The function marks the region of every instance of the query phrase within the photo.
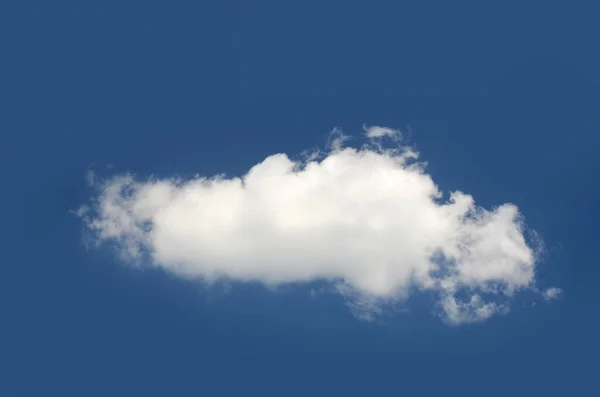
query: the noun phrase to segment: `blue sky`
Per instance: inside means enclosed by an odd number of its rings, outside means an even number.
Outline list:
[[[590,2],[505,2],[494,5],[482,2],[323,2],[135,1],[4,1],[0,7],[0,118],[4,257],[0,269],[0,396],[80,396],[297,395],[538,395],[593,394],[599,346],[597,241],[599,156],[600,57],[595,49],[597,7]],[[528,287],[506,298],[508,314],[496,313],[484,321],[454,325],[435,315],[441,286],[384,309],[372,322],[359,319],[349,305],[365,304],[372,314],[371,292],[384,291],[386,283],[357,275],[375,262],[352,251],[358,273],[345,266],[350,262],[328,249],[343,240],[312,225],[306,236],[326,236],[332,244],[317,250],[310,239],[277,253],[265,247],[266,258],[310,248],[315,275],[323,275],[322,258],[336,262],[335,275],[354,280],[360,298],[343,296],[328,281],[302,282],[273,291],[261,282],[275,275],[297,281],[299,264],[264,269],[261,261],[233,255],[231,235],[212,241],[229,260],[213,266],[240,282],[208,286],[197,281],[199,263],[213,263],[192,243],[171,251],[155,240],[141,248],[164,253],[162,266],[133,266],[133,258],[118,258],[127,246],[109,240],[96,248],[85,248],[86,223],[71,212],[99,198],[102,190],[87,183],[86,174],[92,169],[98,182],[131,172],[137,176],[135,187],[147,187],[148,177],[165,182],[177,176],[188,182],[194,175],[240,177],[272,155],[282,152],[297,160],[303,151],[324,146],[335,127],[354,137],[349,146],[367,142],[363,126],[382,126],[403,132],[402,145],[414,147],[427,164],[425,174],[445,193],[461,190],[490,212],[506,203],[515,203],[529,228],[538,232],[547,250],[535,262],[535,288],[559,287],[563,294],[550,302]],[[368,253],[392,252],[397,247],[419,251],[409,238],[440,238],[437,248],[447,241],[415,221],[407,238],[385,244],[362,230],[357,235]],[[363,205],[356,195],[341,195],[339,200],[324,196],[318,205]],[[170,224],[151,217],[154,227],[187,225],[182,219],[196,219],[184,211],[181,220]],[[365,198],[384,191],[383,185],[364,185]],[[197,238],[194,222],[178,236]],[[525,251],[504,251],[500,259],[513,260]],[[264,222],[263,213],[248,204],[249,211]],[[215,190],[218,203],[232,197]],[[322,152],[322,158],[337,158],[336,153]],[[193,252],[181,260],[172,253]],[[315,214],[304,207],[303,220]],[[131,237],[131,232],[119,231],[118,238]]]

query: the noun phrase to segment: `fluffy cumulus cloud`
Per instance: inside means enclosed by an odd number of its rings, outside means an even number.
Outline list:
[[[328,280],[367,317],[380,309],[378,302],[402,302],[412,293],[429,292],[438,297],[436,308],[445,321],[455,324],[485,320],[495,314],[507,312],[510,299],[518,290],[535,288],[536,246],[528,239],[521,215],[514,204],[504,204],[492,209],[478,208],[473,197],[460,191],[442,194],[413,149],[400,144],[400,132],[385,127],[364,127],[367,144],[357,148],[343,146],[347,137],[336,129],[326,150],[296,161],[281,153],[268,156],[239,177],[199,176],[186,180],[175,178],[140,178],[127,174],[100,181],[92,179],[97,192],[90,205],[82,207],[78,213],[98,242],[113,242],[124,260],[158,266],[182,277],[206,280],[258,281],[268,285]],[[383,149],[381,142],[386,139],[395,144],[393,149]]]

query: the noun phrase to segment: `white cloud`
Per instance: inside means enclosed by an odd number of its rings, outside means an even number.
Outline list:
[[[549,288],[548,288],[542,292],[542,294],[543,298],[547,301],[553,300],[559,298],[562,294],[563,291],[559,288],[553,287]]]
[[[363,128],[367,137],[372,139],[386,137],[396,140],[400,139],[401,135],[400,131],[393,129],[385,127],[377,126],[369,126],[364,125]]]
[[[161,267],[182,277],[207,280],[259,281],[272,287],[285,283],[331,280],[365,319],[381,310],[379,302],[399,302],[417,290],[439,294],[439,304],[445,321],[454,324],[484,320],[497,313],[507,313],[510,297],[518,290],[535,286],[536,249],[525,239],[522,219],[515,204],[504,204],[492,210],[478,208],[470,195],[455,190],[446,201],[422,163],[416,162],[417,154],[405,146],[385,151],[376,141],[359,149],[342,146],[347,138],[336,129],[325,153],[313,154],[303,161],[292,161],[286,154],[273,154],[254,166],[242,177],[213,176],[188,179],[142,179],[129,175],[119,175],[102,182],[91,178],[99,189],[91,205],[80,210],[79,214],[99,242],[110,241],[116,244],[122,258],[128,261],[142,261]],[[381,127],[365,128],[367,137],[400,136],[393,130]]]

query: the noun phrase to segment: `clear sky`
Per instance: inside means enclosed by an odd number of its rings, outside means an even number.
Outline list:
[[[553,396],[596,395],[600,329],[597,255],[600,155],[600,71],[598,8],[593,2],[301,1],[33,1],[4,0],[0,6],[0,161],[3,180],[0,277],[0,396],[385,396]]]

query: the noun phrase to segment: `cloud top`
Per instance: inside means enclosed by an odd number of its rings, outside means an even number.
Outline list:
[[[433,292],[439,296],[438,307],[445,321],[455,324],[485,320],[494,314],[507,312],[509,298],[518,290],[533,286],[536,262],[535,247],[526,240],[523,220],[515,204],[504,204],[492,209],[478,208],[472,196],[457,190],[444,197],[412,149],[401,146],[388,150],[373,142],[360,148],[344,147],[345,136],[337,129],[327,152],[320,152],[302,161],[295,161],[281,153],[269,156],[238,177],[200,176],[187,180],[175,178],[138,178],[130,174],[118,175],[101,182],[94,178],[97,193],[90,206],[81,207],[79,214],[98,242],[113,241],[124,261],[145,261],[182,277],[209,280],[258,281],[269,285],[327,280],[337,283],[340,291],[352,291],[359,301],[400,301],[416,290]],[[399,132],[383,127],[365,128],[367,138],[399,137]]]

